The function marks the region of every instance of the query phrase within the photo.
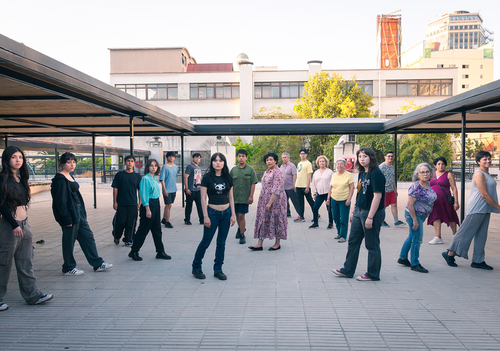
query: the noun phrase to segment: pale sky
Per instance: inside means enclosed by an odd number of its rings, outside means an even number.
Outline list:
[[[276,66],[280,69],[305,70],[309,60],[323,60],[323,69],[367,69],[376,68],[376,16],[399,10],[402,17],[403,52],[424,39],[427,23],[445,13],[459,10],[480,11],[486,28],[500,34],[500,1],[488,0],[465,1],[407,0],[371,1],[363,0],[353,1],[319,0],[299,1],[295,0],[209,1],[191,0],[187,1],[157,0],[89,0],[85,1],[51,0],[30,0],[18,1],[0,0],[0,33],[10,38],[109,84],[109,48],[146,47],[186,47],[199,63],[233,63],[240,52],[245,52],[256,66]],[[500,64],[495,64],[495,79],[500,79]]]

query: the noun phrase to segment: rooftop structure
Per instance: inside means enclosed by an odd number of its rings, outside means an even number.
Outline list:
[[[390,14],[386,15],[377,15],[377,43],[378,49],[377,68],[382,69],[395,69],[401,67],[401,15],[395,15]]]

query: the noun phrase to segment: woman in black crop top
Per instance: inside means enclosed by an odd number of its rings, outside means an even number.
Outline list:
[[[5,149],[2,155],[2,170],[0,174],[0,211],[1,215],[0,226],[0,311],[8,310],[9,306],[2,301],[6,293],[13,260],[15,261],[20,291],[22,296],[28,304],[41,304],[53,298],[52,294],[43,294],[37,286],[33,270],[33,235],[28,222],[27,209],[30,199],[30,190],[28,182],[29,174],[24,154],[20,149],[14,146],[10,146]]]
[[[203,237],[196,251],[192,266],[192,273],[196,279],[205,279],[205,275],[202,271],[202,259],[214,236],[218,227],[217,244],[214,265],[214,276],[221,280],[227,280],[226,276],[222,271],[222,265],[224,260],[225,248],[225,244],[230,226],[234,225],[236,221],[234,209],[233,192],[233,181],[230,175],[225,156],[221,153],[214,153],[211,158],[211,162],[208,171],[204,176],[201,183],[201,197],[204,219],[204,228]],[[208,194],[208,207],[206,200]]]
[[[79,185],[75,180],[71,174],[75,169],[77,160],[74,154],[67,152],[60,156],[59,162],[62,169],[52,180],[51,193],[53,201],[52,206],[54,217],[61,227],[62,231],[62,244],[63,260],[62,271],[64,275],[82,275],[84,271],[76,267],[76,262],[73,253],[75,241],[78,240],[81,248],[89,264],[93,267],[95,272],[99,272],[104,271],[114,266],[106,262],[98,255],[94,236],[87,221],[84,201],[79,191]]]

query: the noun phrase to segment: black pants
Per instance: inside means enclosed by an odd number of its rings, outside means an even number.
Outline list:
[[[314,205],[314,201],[313,201],[310,189],[308,193],[305,193],[306,188],[300,188],[296,187],[297,194],[298,198],[299,208],[299,213],[300,217],[304,218],[305,209],[305,205],[304,196],[311,208],[311,211],[313,211]]]
[[[146,211],[145,207],[141,205],[140,210],[140,222],[139,227],[133,238],[133,243],[131,251],[138,252],[142,246],[149,231],[151,231],[157,254],[164,252],[164,247],[162,241],[161,216],[160,205],[159,199],[149,199],[149,206],[151,213],[151,218],[146,218]]]
[[[201,203],[201,192],[199,191],[192,191],[190,195],[186,193],[186,198],[185,217],[185,221],[190,221],[191,217],[192,209],[193,205],[193,201],[195,201],[200,224],[204,222],[204,218]]]
[[[291,200],[296,212],[299,214],[299,211],[300,207],[298,201],[297,193],[292,189],[288,189],[290,190],[285,190],[285,191],[287,198],[287,216],[289,216],[291,215],[290,208],[289,199]]]
[[[118,208],[113,219],[113,235],[115,239],[120,239],[125,229],[125,232],[123,242],[132,242],[132,239],[135,232],[137,219],[138,216],[137,205],[132,205],[126,206],[118,205]]]
[[[82,208],[77,204],[80,217],[78,225],[73,223],[71,227],[61,226],[63,234],[62,237],[62,250],[64,262],[62,268],[63,273],[70,271],[76,267],[76,262],[73,254],[75,242],[77,239],[88,262],[92,267],[97,268],[104,262],[98,254],[93,233],[90,228]]]

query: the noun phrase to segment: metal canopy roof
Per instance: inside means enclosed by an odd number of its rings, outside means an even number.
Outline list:
[[[500,79],[496,81],[461,94],[457,95],[388,121],[384,123],[384,133],[460,133],[462,125],[462,113],[466,113],[466,128],[467,132],[495,132],[500,131]]]
[[[0,34],[0,133],[11,136],[20,135],[24,137],[65,136],[91,135],[126,136],[130,135],[130,118],[134,119],[134,135],[173,134],[185,133],[189,134],[193,132],[192,124],[166,111],[132,96],[57,61],[8,38]]]

